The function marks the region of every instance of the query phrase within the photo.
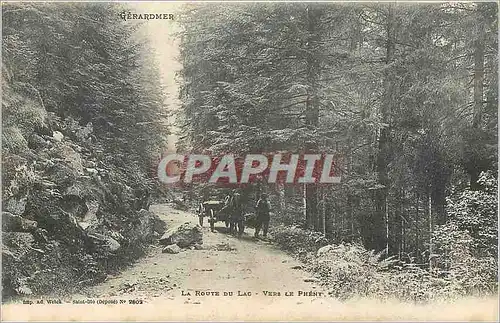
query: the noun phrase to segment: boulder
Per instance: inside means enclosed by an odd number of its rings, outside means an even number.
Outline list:
[[[81,174],[83,173],[83,164],[81,156],[69,143],[65,142],[55,145],[51,150],[51,154],[54,160],[62,161],[71,168],[78,173]]]
[[[121,247],[120,243],[116,240],[114,238],[97,233],[88,234],[90,238],[96,241],[103,246],[109,252],[115,252]]]
[[[190,222],[186,222],[182,224],[167,230],[164,235],[160,238],[159,243],[165,245],[176,244],[182,248],[186,248],[196,244],[203,244],[202,235],[202,231],[200,226],[196,224]]]
[[[129,225],[127,232],[128,237],[132,242],[137,241],[153,241],[153,236],[154,216],[152,213],[145,210],[140,210],[133,219],[133,220]]]
[[[119,242],[114,239],[110,237],[109,236],[106,240],[106,246],[107,246],[109,251],[112,252],[114,252],[118,250],[121,246]]]
[[[37,223],[38,222],[26,219],[18,215],[15,215],[9,212],[2,212],[2,231],[7,232],[30,232],[34,231],[37,227]]]
[[[61,132],[57,131],[54,131],[52,137],[52,138],[58,142],[61,142],[63,140],[64,136]]]
[[[76,137],[81,141],[85,141],[89,138],[93,131],[93,126],[91,122],[89,122],[85,127],[81,128],[76,131]]]
[[[110,234],[111,238],[112,238],[117,241],[120,242],[126,241],[125,240],[125,239],[123,235],[119,232],[115,231],[111,231]]]
[[[43,138],[37,134],[36,133],[32,133],[28,139],[28,147],[35,150],[37,149],[44,148],[48,147],[48,142]]]
[[[176,254],[180,252],[181,250],[181,248],[176,244],[172,244],[167,246],[162,250],[162,253]]]
[[[98,173],[98,171],[94,168],[85,168],[85,171],[90,174],[95,175],[99,174]]]
[[[79,221],[80,226],[85,230],[87,230],[87,228],[93,224],[97,224],[99,222],[97,217],[97,213],[99,209],[100,205],[99,202],[95,201],[96,200],[92,200],[90,201],[86,201],[85,203],[87,210],[81,221]]]
[[[165,232],[166,228],[166,224],[164,221],[160,219],[158,215],[150,211],[143,209],[141,209],[138,213],[139,217],[143,218],[147,218],[150,219],[153,231],[159,234],[163,234]]]

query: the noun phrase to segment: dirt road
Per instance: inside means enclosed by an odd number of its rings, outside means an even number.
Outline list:
[[[297,301],[311,301],[327,294],[313,282],[304,282],[314,279],[311,275],[300,269],[300,263],[276,248],[270,242],[253,239],[253,229],[247,228],[243,237],[239,238],[228,235],[223,222],[216,223],[216,232],[211,232],[206,220],[203,229],[203,250],[195,250],[185,249],[178,254],[162,253],[162,245],[153,246],[147,256],[120,274],[95,287],[85,290],[85,294],[92,297],[127,296],[127,298],[134,297],[150,302],[156,298],[163,299],[182,299],[184,303],[201,304],[212,298],[223,303],[227,298],[242,297],[262,297],[270,304],[280,296],[290,298],[284,293],[297,295],[301,292],[301,296]],[[194,214],[173,209],[166,205],[153,205],[150,210],[156,213],[166,222],[168,227],[187,222],[197,223],[198,219]],[[233,292],[232,296],[224,297],[224,292],[228,293]]]
[[[4,319],[25,321],[42,320],[46,321],[57,320],[104,321],[108,320],[173,321],[249,321],[266,320],[270,321],[367,320],[481,320],[496,321],[498,310],[496,299],[465,299],[449,303],[438,303],[430,305],[419,305],[396,302],[383,302],[371,299],[360,299],[341,302],[326,295],[325,291],[314,282],[305,282],[314,277],[300,268],[301,264],[269,243],[252,239],[253,229],[247,229],[243,238],[235,238],[225,232],[224,223],[217,223],[219,231],[211,233],[207,223],[203,229],[204,250],[185,250],[177,254],[162,253],[162,246],[151,246],[148,254],[115,277],[110,277],[100,285],[83,289],[79,295],[74,295],[62,305],[25,305],[13,304],[2,307]],[[153,205],[150,210],[156,213],[170,226],[188,221],[198,223],[195,214],[175,210],[166,205]],[[75,300],[102,302],[91,305],[75,304]],[[107,302],[118,302],[118,304],[104,304]]]

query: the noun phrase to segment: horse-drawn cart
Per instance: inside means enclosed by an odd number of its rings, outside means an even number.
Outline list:
[[[208,200],[201,203],[198,209],[199,224],[203,227],[204,217],[208,217],[208,221],[210,225],[211,231],[214,231],[215,226],[215,222],[221,221],[225,222],[226,227],[229,227],[229,214],[227,204],[227,202],[218,200]]]

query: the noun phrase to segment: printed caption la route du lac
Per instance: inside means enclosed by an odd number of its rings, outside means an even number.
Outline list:
[[[289,296],[316,297],[321,297],[325,296],[325,292],[315,291],[305,291],[301,290],[297,291],[262,291],[258,292],[244,291],[239,290],[237,291],[209,291],[196,290],[192,291],[181,291],[181,296],[209,297],[218,297],[223,296],[230,297],[234,296],[239,297],[245,297],[258,296],[258,295],[274,297]]]

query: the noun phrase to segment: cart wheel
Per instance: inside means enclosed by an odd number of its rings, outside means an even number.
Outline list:
[[[214,211],[212,210],[210,210],[210,219],[209,219],[211,231],[214,232],[215,230],[215,224]]]
[[[199,224],[202,228],[203,226],[203,216],[199,216]]]

